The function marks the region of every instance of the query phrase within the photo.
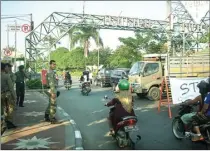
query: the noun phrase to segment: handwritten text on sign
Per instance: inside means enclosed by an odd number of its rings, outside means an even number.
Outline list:
[[[188,99],[193,99],[199,95],[200,95],[199,90],[197,87],[197,84],[202,80],[206,80],[206,78],[170,78],[170,83],[171,87],[172,97],[173,104],[178,104],[183,102]]]

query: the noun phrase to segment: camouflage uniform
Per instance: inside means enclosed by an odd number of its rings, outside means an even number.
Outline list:
[[[51,95],[52,93],[56,94],[57,93],[56,86],[56,79],[55,74],[53,70],[49,70],[47,74],[47,84],[50,88],[48,92],[47,90],[47,93],[49,97],[49,103],[47,108],[45,112],[45,116],[46,115],[48,116],[49,114],[49,119],[51,120],[55,118],[57,104],[56,103],[56,99],[51,97],[53,96]]]
[[[12,81],[13,85],[14,86],[16,79],[16,75],[12,72],[8,73],[10,74],[10,77]]]
[[[3,72],[1,74],[1,110],[2,108],[1,113],[2,113],[4,117],[6,122],[10,124],[12,123],[12,114],[14,110],[15,104],[15,97],[16,99],[14,88],[12,82],[12,81],[9,75]]]

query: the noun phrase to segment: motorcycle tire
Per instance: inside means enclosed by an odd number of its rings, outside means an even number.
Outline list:
[[[182,118],[174,118],[172,124],[172,132],[174,135],[176,139],[181,140],[184,138],[185,138],[185,133],[184,124],[181,119]]]
[[[209,147],[208,151],[210,148],[210,128],[207,128],[206,131],[206,140],[205,141],[207,145],[207,149]]]

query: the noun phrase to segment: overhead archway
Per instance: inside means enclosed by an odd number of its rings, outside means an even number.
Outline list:
[[[49,61],[48,55],[52,47],[62,38],[66,35],[71,28],[75,26],[82,27],[93,24],[94,28],[103,29],[121,30],[138,31],[142,32],[144,31],[151,30],[157,33],[163,33],[168,35],[169,42],[173,42],[172,39],[176,42],[175,35],[178,33],[182,33],[184,30],[187,34],[186,37],[192,38],[196,41],[198,41],[199,36],[200,37],[208,31],[209,25],[207,20],[209,13],[202,19],[200,24],[196,24],[192,17],[181,2],[177,1],[178,2],[168,2],[168,7],[170,12],[166,21],[162,20],[141,19],[128,17],[104,15],[82,14],[71,13],[65,12],[55,12],[50,15],[41,23],[26,37],[25,41],[26,53],[25,58],[29,57],[28,58],[29,66],[32,71],[36,72],[36,67],[41,65],[36,63],[37,59],[41,57],[43,60],[43,62]],[[188,40],[186,38],[185,42],[188,44]],[[194,44],[198,47],[198,42]],[[48,39],[51,38],[51,41]]]

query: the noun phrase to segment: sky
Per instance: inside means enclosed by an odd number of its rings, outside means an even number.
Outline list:
[[[145,19],[164,20],[166,19],[166,1],[85,1],[85,13],[87,14],[108,15],[134,17]],[[33,14],[33,18],[35,27],[39,25],[44,19],[54,12],[63,12],[82,13],[83,5],[83,1],[1,1],[1,15],[27,14]],[[134,33],[131,31],[126,31],[104,30],[100,30],[100,36],[102,37],[104,45],[114,49],[121,44],[118,39],[120,37],[127,37],[134,36]],[[14,19],[1,19],[1,50],[7,46],[7,35],[6,28],[7,24],[14,24]],[[24,39],[27,34],[22,32],[17,32],[17,47],[18,51],[24,54],[25,44],[25,39]],[[9,32],[9,45],[13,47],[15,43],[14,32]],[[203,6],[199,8],[199,14],[196,20],[200,20],[201,17],[204,16],[207,9],[202,9],[207,6]],[[64,38],[60,42],[62,43],[57,46],[62,46],[68,48],[69,46],[68,37]],[[195,11],[195,7],[188,7],[185,2],[186,7],[190,10],[191,15],[196,19]],[[27,21],[23,21],[17,20],[17,25],[29,24]],[[91,49],[93,49],[97,46],[91,41]],[[29,19],[28,17],[23,19]]]

